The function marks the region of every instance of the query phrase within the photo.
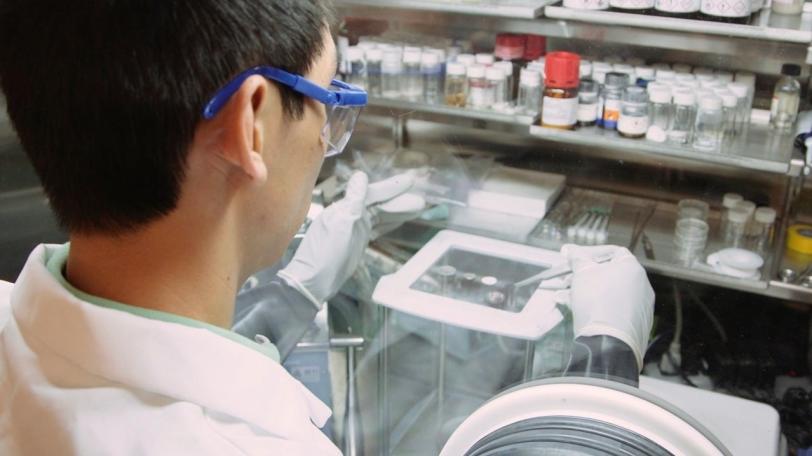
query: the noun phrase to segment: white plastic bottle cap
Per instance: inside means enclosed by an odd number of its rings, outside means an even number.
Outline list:
[[[756,80],[756,75],[750,72],[736,72],[735,77],[735,82],[744,84],[749,87],[751,86],[755,86]]]
[[[401,66],[402,58],[401,50],[397,48],[388,48],[384,50],[383,61],[386,64]]]
[[[658,71],[661,70],[671,70],[671,65],[667,63],[659,62],[652,65],[654,69]]]
[[[700,109],[705,110],[716,110],[721,109],[722,105],[722,99],[717,96],[713,94],[707,96],[699,95],[700,99],[699,103]]]
[[[731,83],[733,80],[733,73],[725,71],[717,71],[715,74],[717,80],[726,84]]]
[[[436,53],[432,52],[424,52],[421,57],[421,65],[430,67],[431,66],[435,66],[439,64],[439,57]]]
[[[480,53],[475,55],[475,61],[477,64],[486,65],[491,65],[494,63],[495,59],[493,54],[484,53]]]
[[[467,71],[466,67],[464,64],[457,62],[452,62],[447,64],[446,70],[446,74],[450,76],[465,76]]]
[[[456,56],[456,61],[466,66],[470,66],[476,63],[476,57],[472,54],[460,54]]]
[[[771,224],[775,222],[777,215],[777,213],[775,209],[768,207],[760,207],[755,211],[754,218],[757,222],[764,224]]]
[[[727,218],[730,222],[741,223],[746,223],[750,217],[750,213],[745,209],[741,208],[737,206],[731,209],[727,213]]]
[[[738,103],[738,99],[734,93],[728,91],[719,95],[722,100],[723,106],[727,108],[733,108],[737,107]]]
[[[694,81],[696,79],[694,75],[689,73],[680,73],[675,75],[675,79],[677,82]]]
[[[505,78],[505,74],[503,69],[495,67],[489,67],[486,71],[486,78],[490,81],[503,81]]]
[[[467,74],[468,78],[475,79],[480,79],[485,77],[486,67],[483,65],[476,64],[468,67]]]
[[[655,80],[655,71],[653,67],[643,66],[636,66],[635,69],[635,73],[638,78],[646,80]]]
[[[746,200],[745,200],[736,204],[735,208],[744,210],[748,213],[748,217],[754,214],[756,208],[756,204],[750,201]]]
[[[583,79],[591,77],[593,71],[593,67],[592,63],[588,60],[581,60],[579,70],[580,78]]]
[[[709,75],[713,76],[714,72],[715,71],[711,68],[705,67],[697,67],[693,69],[693,73],[696,75]]]
[[[677,63],[673,65],[673,68],[675,72],[683,74],[687,73],[691,73],[693,69],[691,65],[682,63]]]
[[[690,91],[686,90],[679,89],[673,92],[674,103],[678,105],[687,106],[694,106],[696,98],[694,93]]]
[[[701,82],[706,81],[704,82],[714,81],[716,80],[715,76],[711,73],[712,74],[704,73],[695,73],[695,76],[697,80]]]
[[[743,98],[747,97],[748,93],[748,86],[744,84],[740,83],[731,83],[726,87],[732,92],[739,98]]]
[[[625,63],[632,66],[636,67],[645,65],[645,60],[639,57],[629,57],[625,59]]]
[[[520,84],[524,86],[528,86],[533,87],[540,86],[541,81],[541,77],[540,73],[531,69],[522,69],[520,76]]]
[[[364,50],[357,46],[352,46],[347,49],[347,59],[352,62],[360,61],[364,61]]]
[[[513,73],[513,63],[509,61],[499,61],[492,65],[496,68],[500,68],[504,73],[505,77],[512,77]]]
[[[650,95],[652,91],[662,89],[669,89],[670,91],[670,87],[671,86],[666,83],[658,81],[652,81],[648,83],[646,89]]]
[[[650,101],[654,103],[671,103],[672,96],[671,91],[668,87],[655,87],[649,91]]]
[[[692,80],[685,80],[678,83],[679,86],[690,90],[694,90],[698,89],[700,85],[698,81],[694,79]]]
[[[380,62],[383,58],[383,50],[378,48],[372,48],[366,50],[365,54],[367,61],[374,62]]]
[[[656,73],[656,79],[659,81],[671,81],[675,79],[675,74],[673,70],[658,70]]]
[[[593,62],[593,71],[596,69],[602,69],[607,71],[608,72],[612,71],[612,66],[610,63],[602,61],[596,61],[598,62]]]
[[[723,197],[723,207],[730,209],[736,206],[739,202],[743,201],[743,197],[739,194],[733,193],[726,193]]]
[[[422,51],[410,50],[405,50],[403,57],[403,62],[406,64],[420,64],[422,55]]]

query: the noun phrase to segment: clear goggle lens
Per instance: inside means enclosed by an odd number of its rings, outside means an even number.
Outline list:
[[[326,109],[327,119],[324,127],[322,131],[322,136],[327,144],[327,150],[325,156],[329,157],[337,155],[343,152],[351,137],[358,118],[364,106],[353,106],[325,105]],[[331,85],[331,90],[337,91],[342,89]]]

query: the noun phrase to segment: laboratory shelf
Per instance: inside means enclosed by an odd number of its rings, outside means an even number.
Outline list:
[[[337,0],[337,5],[348,4],[356,6],[365,6],[389,8],[402,8],[436,12],[475,15],[481,15],[531,19],[541,16],[546,6],[556,2],[558,0],[483,0],[479,1],[461,0]]]
[[[689,145],[678,145],[654,142],[643,139],[630,139],[621,137],[617,132],[595,127],[581,128],[573,131],[531,126],[530,135],[561,143],[621,150],[626,154],[633,155],[639,154],[668,156],[676,158],[786,175],[798,175],[800,168],[793,166],[791,160],[793,153],[793,136],[789,134],[776,133],[767,126],[751,124],[747,134],[725,143],[718,152],[705,152],[696,150]]]
[[[703,34],[801,44],[809,44],[812,40],[812,13],[805,13],[800,16],[788,16],[773,14],[768,9],[756,14],[749,25],[730,24],[718,22],[661,17],[656,16],[602,11],[577,10],[558,6],[550,6],[545,9],[545,15],[549,18],[613,26],[645,28],[686,33]]]

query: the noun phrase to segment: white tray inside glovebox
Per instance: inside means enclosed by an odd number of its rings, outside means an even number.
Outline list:
[[[447,230],[440,232],[413,256],[398,272],[381,278],[373,294],[373,301],[389,308],[434,321],[493,334],[530,340],[538,339],[559,323],[563,317],[556,307],[554,291],[538,290],[532,285],[516,290],[513,284],[560,263],[564,260],[558,252]]]

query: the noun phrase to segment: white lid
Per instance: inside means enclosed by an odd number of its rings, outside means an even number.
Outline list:
[[[657,89],[661,89],[665,88],[670,90],[670,86],[668,83],[660,81],[652,81],[648,83],[646,88],[649,93]]]
[[[697,75],[711,75],[711,77],[714,73],[714,71],[712,68],[704,67],[697,67],[693,69],[693,73]]]
[[[605,61],[611,64],[618,64],[623,62],[623,60],[620,56],[614,55],[610,55],[605,58]]]
[[[378,47],[378,43],[374,41],[370,41],[370,37],[360,37],[357,46],[360,48],[364,49],[364,51],[367,51]]]
[[[674,80],[675,76],[675,72],[672,70],[657,70],[656,75],[656,79],[659,80],[667,81]]]
[[[671,103],[671,90],[667,87],[656,87],[649,90],[650,101],[654,103]]]
[[[470,66],[469,66],[467,70],[467,74],[468,78],[480,79],[485,77],[486,69],[484,65],[475,64]]]
[[[716,79],[714,75],[713,74],[701,73],[695,73],[695,78],[701,82],[706,81],[715,81]]]
[[[734,93],[728,91],[723,92],[725,93],[717,93],[717,95],[721,97],[722,101],[724,107],[729,108],[735,108],[738,104],[738,99]]]
[[[604,61],[595,61],[597,62],[593,62],[593,71],[600,68],[605,69],[608,73],[612,68],[612,64],[609,63]]]
[[[674,71],[678,73],[691,73],[693,69],[691,65],[683,63],[677,63],[673,65],[673,67]]]
[[[468,66],[472,65],[476,63],[476,57],[472,54],[460,54],[456,56],[456,61],[465,65]]]
[[[709,96],[700,96],[700,100],[699,103],[700,109],[705,110],[716,110],[721,109],[722,105],[722,99],[715,95],[711,95]]]
[[[727,85],[728,89],[732,92],[739,98],[744,98],[748,96],[749,87],[745,84],[735,82]]]
[[[688,90],[678,89],[673,92],[674,103],[678,105],[689,106],[694,106],[696,98],[694,92]]]
[[[396,64],[400,65],[402,59],[401,48],[386,48],[383,52],[383,60],[385,63]]]
[[[447,75],[454,76],[465,76],[467,71],[466,66],[462,63],[456,62],[452,62],[447,64],[446,71]]]
[[[513,63],[509,61],[497,61],[499,62],[495,62],[493,66],[496,68],[501,68],[505,75],[505,77],[511,78],[513,74]]]
[[[529,68],[521,69],[520,78],[520,84],[526,86],[532,86],[530,87],[540,86],[541,82],[541,77],[540,73]]]
[[[759,207],[754,214],[755,221],[764,224],[771,224],[775,222],[777,215],[777,213],[775,209],[768,207]]]
[[[718,80],[726,84],[729,83],[733,81],[733,73],[726,71],[717,71],[715,74],[717,80]]]
[[[612,66],[615,72],[617,72],[624,73],[632,75],[636,72],[633,66],[626,64],[616,64]]]
[[[735,205],[742,201],[743,201],[743,197],[739,194],[735,193],[726,193],[723,197],[723,207],[729,209],[735,207]]]
[[[430,67],[438,65],[440,61],[439,55],[434,52],[423,52],[421,59],[421,65]]]
[[[589,77],[592,73],[593,69],[593,66],[591,62],[587,60],[581,60],[580,65],[580,78],[585,78]]]
[[[347,57],[349,61],[362,61],[364,58],[364,52],[363,48],[356,46],[352,46],[347,48]]]
[[[736,204],[735,208],[738,209],[742,209],[748,212],[748,217],[754,213],[756,208],[756,204],[751,201],[745,200]]]
[[[506,77],[503,69],[496,67],[489,67],[486,71],[486,78],[491,81],[503,81]]]
[[[420,64],[422,56],[422,51],[409,49],[404,51],[403,60],[404,64]]]
[[[655,79],[655,70],[653,67],[643,66],[636,66],[635,69],[635,73],[637,77],[643,79],[647,80],[651,80]]]
[[[404,52],[421,52],[422,54],[422,48],[417,46],[404,46]]]
[[[381,61],[383,57],[383,50],[379,48],[371,48],[366,50],[365,54],[368,61]]]
[[[667,63],[659,62],[652,65],[655,70],[671,70],[671,65]]]
[[[486,65],[490,65],[494,63],[495,59],[493,54],[485,53],[479,53],[475,55],[475,59],[476,63]]]
[[[735,72],[735,82],[741,83],[750,86],[754,86],[756,82],[756,77],[754,73],[748,72]]]
[[[544,77],[545,71],[545,63],[543,62],[533,61],[535,62],[531,62],[527,65],[526,69],[537,72],[543,77]]]
[[[679,82],[688,81],[695,81],[695,78],[696,79],[694,75],[689,73],[680,73],[675,75],[675,80]]]
[[[645,61],[643,58],[637,57],[628,57],[625,59],[625,63],[635,67],[641,66],[645,66]]]
[[[732,222],[739,223],[746,223],[750,217],[750,213],[746,209],[738,207],[731,208],[727,213],[727,219]]]

